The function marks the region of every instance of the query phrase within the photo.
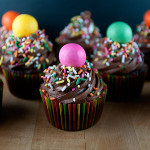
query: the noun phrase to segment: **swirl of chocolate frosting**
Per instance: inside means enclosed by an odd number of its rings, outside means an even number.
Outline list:
[[[58,66],[47,67],[49,68],[44,71],[45,75],[46,76],[42,76],[44,83],[42,84],[41,85],[42,92],[44,92],[48,98],[49,97],[52,101],[53,100],[67,104],[70,103],[81,103],[92,100],[99,97],[102,92],[104,87],[102,78],[98,75],[98,71],[97,73],[92,67],[92,64],[87,61],[86,62],[84,66],[78,68],[62,66],[60,63]]]
[[[69,43],[75,43],[79,44],[86,49],[87,49],[93,45],[93,41],[97,38],[101,37],[100,31],[98,27],[96,27],[92,19],[91,18],[91,13],[88,11],[84,11],[78,16],[74,16],[76,17],[71,18],[71,23],[62,30],[59,37],[56,40],[57,43],[61,45],[63,45]]]
[[[144,22],[140,23],[142,24],[137,25],[136,30],[136,32],[133,38],[134,40],[138,45],[140,49],[144,54],[149,53],[150,55],[150,27],[146,26]]]
[[[127,74],[135,71],[141,69],[144,63],[144,59],[143,54],[139,49],[137,44],[135,42],[131,41],[129,43],[125,44],[119,44],[118,42],[114,42],[108,38],[103,38],[102,40],[101,38],[98,44],[98,47],[96,47],[96,54],[94,55],[93,62],[94,67],[101,71],[101,72],[111,74]]]
[[[45,34],[44,30],[38,30],[37,32],[29,36],[20,38],[12,34],[7,37],[5,41],[5,45],[2,48],[2,56],[0,62],[4,66],[14,70],[18,70],[22,71],[24,70],[31,73],[32,72],[44,70],[47,66],[51,65],[54,59],[54,53],[52,49],[52,44],[49,40],[48,42],[48,38]]]

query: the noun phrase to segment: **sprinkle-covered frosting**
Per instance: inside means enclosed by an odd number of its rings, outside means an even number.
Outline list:
[[[82,12],[79,16],[74,16],[76,17],[71,18],[71,23],[62,30],[59,37],[56,40],[58,44],[62,44],[63,45],[69,43],[76,43],[82,46],[85,50],[90,47],[93,43],[93,40],[95,40],[95,38],[99,38],[101,36],[99,30],[99,28],[95,26],[95,25],[92,19],[91,18],[91,13],[88,11],[84,11],[86,12]]]
[[[118,42],[114,42],[108,38],[104,38],[99,41],[99,47],[95,48],[95,51],[97,48],[96,54],[93,59],[93,65],[102,72],[104,73],[115,74],[127,74],[140,69],[143,65],[143,53],[141,53],[139,49],[137,44],[135,42],[131,41],[129,43],[125,44],[119,44]]]
[[[103,82],[101,77],[99,77],[97,70],[94,70],[92,66],[94,66],[92,64],[87,61],[86,62],[84,66],[78,68],[72,67],[68,67],[60,64],[57,66],[51,66],[44,70],[45,76],[42,76],[44,82],[41,86],[42,92],[46,94],[46,96],[50,98],[50,100],[55,100],[64,103],[80,103],[92,100],[96,98],[100,97],[100,95],[103,90]]]
[[[26,70],[31,72],[37,70],[44,70],[48,65],[52,64],[52,63],[54,59],[54,54],[52,50],[52,44],[49,40],[48,42],[48,38],[45,34],[45,31],[43,30],[39,30],[36,32],[29,36],[21,38],[17,37],[14,35],[13,34],[9,35],[5,42],[5,44],[2,48],[2,53],[3,55],[0,60],[0,64],[3,64],[1,65],[11,68],[9,69],[22,70]]]
[[[150,53],[150,27],[144,25],[146,24],[143,22],[141,24],[137,25],[136,30],[136,34],[134,36],[134,41],[137,42],[138,45],[141,51],[145,53]]]
[[[3,45],[4,47],[5,41],[5,40],[11,33],[12,35],[12,31],[7,30],[3,25],[1,28],[0,26],[0,53],[3,53],[1,52]]]

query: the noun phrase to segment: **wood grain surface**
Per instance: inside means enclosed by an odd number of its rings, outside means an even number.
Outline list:
[[[86,150],[146,150],[150,150],[150,82],[146,82],[141,96],[141,100],[136,102],[121,103],[109,102],[105,102],[104,110],[100,121],[94,126],[89,129],[83,131],[75,132],[68,132],[57,129],[48,123],[41,100],[23,100],[11,95],[6,84],[3,75],[0,76],[3,79],[4,83],[3,108],[0,117],[0,150]]]

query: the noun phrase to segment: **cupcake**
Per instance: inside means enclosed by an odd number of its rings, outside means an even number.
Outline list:
[[[41,83],[41,75],[44,69],[53,63],[54,57],[54,53],[52,49],[52,44],[48,39],[48,38],[45,34],[44,30],[39,30],[38,28],[38,24],[35,18],[31,16],[26,14],[22,14],[22,15],[17,16],[13,22],[12,29],[13,27],[13,33],[8,36],[6,40],[5,44],[2,49],[3,49],[2,56],[0,60],[0,64],[2,65],[3,72],[6,78],[8,85],[9,88],[12,94],[19,97],[27,99],[35,99],[39,97],[40,96],[39,92],[39,88]]]
[[[144,54],[144,60],[146,64],[150,67],[150,10],[148,10],[145,14],[143,18],[144,21],[140,24],[137,25],[136,29],[136,33],[134,35],[134,40],[138,45],[140,49]],[[150,70],[148,70],[147,79],[150,80]]]
[[[10,11],[6,12],[2,17],[2,21],[1,19],[2,25],[2,27],[0,27],[0,56],[2,53],[2,47],[4,46],[6,38],[10,35],[8,34],[12,34],[12,23],[15,18],[19,15],[17,12],[13,11]],[[0,66],[0,70],[1,72],[1,68]]]
[[[130,27],[126,23],[122,22],[114,22],[108,27],[107,32],[107,37],[104,38],[99,41],[99,47],[97,47],[97,52],[92,62],[94,66],[94,67],[98,69],[104,81],[105,81],[108,86],[108,95],[107,99],[111,101],[124,101],[128,100],[137,99],[140,95],[143,85],[146,74],[147,67],[145,66],[144,61],[144,56],[142,52],[140,50],[136,42],[132,41],[132,31]]]
[[[93,44],[96,39],[100,37],[101,37],[101,35],[99,31],[99,28],[95,26],[95,25],[92,19],[91,18],[91,13],[88,11],[84,11],[79,15],[72,18],[71,19],[71,23],[70,23],[61,31],[60,35],[56,40],[59,46],[59,48],[63,46],[64,44],[71,43],[76,43],[82,46],[85,50],[88,56],[92,54],[93,52]]]
[[[86,55],[84,49],[80,45],[71,43],[63,46],[59,52],[59,56],[60,64],[49,67],[44,71],[45,75],[41,77],[43,78],[44,82],[41,86],[40,90],[42,99],[48,120],[52,125],[60,129],[70,131],[76,131],[86,129],[90,127],[96,123],[100,118],[105,100],[107,89],[106,85],[98,74],[97,70],[94,70],[93,66],[90,62],[86,61]]]

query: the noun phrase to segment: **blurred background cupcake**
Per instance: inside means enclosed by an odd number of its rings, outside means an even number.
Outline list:
[[[6,38],[10,35],[8,34],[12,34],[12,23],[15,18],[20,14],[15,11],[9,11],[7,12],[2,16],[2,21],[1,19],[2,26],[0,28],[0,56],[2,53],[2,47],[4,46]],[[1,67],[0,68],[0,72],[2,72]]]
[[[88,11],[83,11],[85,12],[81,12],[81,14],[72,18],[71,17],[71,22],[60,32],[60,36],[56,39],[57,44],[59,45],[59,50],[64,44],[71,43],[76,43],[82,46],[85,50],[87,54],[87,56],[90,56],[93,52],[93,45],[94,41],[101,37],[100,31],[98,27],[96,26],[91,18],[91,13]]]
[[[40,77],[44,69],[53,63],[54,59],[54,53],[52,47],[52,43],[48,40],[48,36],[46,35],[45,34],[44,30],[39,30],[38,28],[38,24],[36,20],[33,16],[25,14],[21,14],[15,18],[12,25],[13,33],[8,36],[5,41],[5,45],[2,47],[3,51],[2,52],[2,56],[0,62],[2,65],[3,72],[6,78],[11,93],[19,97],[29,99],[34,99],[39,97],[40,96],[39,92],[40,82],[41,84],[41,79]]]
[[[97,47],[97,51],[96,55],[95,55],[92,63],[100,72],[104,81],[107,83],[108,87],[108,95],[107,100],[119,101],[137,99],[140,95],[143,85],[147,69],[144,63],[144,56],[142,52],[141,53],[137,44],[131,40],[132,38],[132,31],[130,27],[130,26],[123,22],[114,22],[108,27],[107,32],[107,37],[104,38],[99,41],[99,47]]]
[[[149,68],[150,66],[150,10],[149,10],[144,14],[143,21],[142,23],[137,25],[136,29],[136,33],[134,35],[134,40],[138,45],[140,49],[144,54],[144,60],[147,65],[148,63]],[[148,70],[147,77],[148,80],[150,80],[150,70]]]
[[[19,13],[15,11],[9,11],[5,13],[2,17],[1,24],[2,22],[2,27],[0,27],[0,52],[1,54],[2,47],[3,47],[5,43],[5,39],[10,35],[8,34],[12,34],[12,23],[15,18],[19,15]]]
[[[45,76],[42,77],[44,81],[40,88],[41,92],[42,99],[46,112],[47,117],[50,123],[54,126],[60,129],[65,130],[73,131],[82,130],[90,127],[96,123],[100,118],[105,100],[107,89],[106,85],[103,81],[101,77],[99,76],[97,71],[93,69],[93,65],[90,62],[86,61],[86,54],[84,50],[80,45],[71,43],[72,44],[67,44],[60,49],[59,56],[60,64],[48,67],[44,72]]]

